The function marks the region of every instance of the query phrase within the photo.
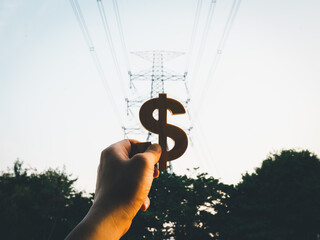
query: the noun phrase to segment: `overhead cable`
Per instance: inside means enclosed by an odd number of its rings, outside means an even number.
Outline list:
[[[214,158],[212,153],[212,149],[209,145],[210,142],[206,136],[201,124],[198,124],[198,128],[195,129],[198,130],[198,131],[200,135],[200,139],[204,142],[201,144],[200,142],[199,145],[200,146],[202,151],[206,151],[208,155],[209,156],[207,161],[204,161],[210,166],[206,166],[213,170],[218,178],[222,177],[221,176],[219,168]]]
[[[113,0],[113,6],[116,18],[116,20],[120,37],[120,39],[123,51],[124,56],[127,69],[128,72],[131,72],[129,59],[127,47],[125,41],[122,24],[119,11],[117,0]]]
[[[107,19],[105,10],[103,5],[102,0],[97,0],[97,3],[99,10],[100,15],[102,20],[104,31],[106,35],[107,41],[112,57],[115,67],[116,72],[119,80],[120,80],[120,84],[123,92],[124,98],[127,98],[125,83],[120,70],[120,66],[119,63],[114,46],[114,43],[111,34]]]
[[[198,106],[197,111],[194,115],[193,120],[193,122],[195,122],[203,105],[203,101],[204,101],[207,95],[214,78],[213,78],[220,60],[222,54],[231,29],[238,11],[241,3],[241,0],[234,0],[231,8],[229,14],[228,18],[224,27],[224,30],[221,37],[219,42],[218,47],[215,53],[214,59],[211,66],[204,85],[203,88],[201,96],[197,106]]]
[[[203,57],[204,52],[208,36],[208,33],[211,27],[213,17],[216,4],[216,0],[211,0],[206,20],[205,27],[202,34],[200,45],[196,60],[195,65],[194,69],[193,67],[193,72],[191,76],[193,83],[195,82],[197,77],[201,61]]]
[[[187,73],[189,69],[190,61],[191,57],[193,53],[195,40],[198,26],[200,15],[202,4],[203,0],[198,0],[196,12],[193,26],[191,36],[191,40],[189,46],[189,50],[187,54],[187,58],[185,70],[185,73]]]
[[[96,68],[99,74],[100,78],[107,93],[110,103],[112,106],[114,113],[116,116],[122,128],[124,127],[120,112],[119,111],[117,107],[116,103],[113,97],[109,82],[104,73],[102,66],[93,44],[92,39],[88,30],[86,23],[79,5],[77,0],[69,0],[76,18],[82,32],[84,38],[88,47],[94,62]]]

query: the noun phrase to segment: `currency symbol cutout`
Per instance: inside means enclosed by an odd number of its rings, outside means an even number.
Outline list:
[[[174,115],[179,114],[183,114],[186,112],[184,107],[181,103],[174,99],[168,98],[165,93],[160,93],[158,98],[151,99],[144,103],[140,109],[139,114],[140,120],[142,124],[145,128],[151,132],[159,135],[159,144],[162,149],[162,153],[159,162],[159,169],[163,170],[167,169],[167,161],[171,161],[178,158],[183,155],[187,148],[188,144],[188,139],[186,134],[181,128],[167,123],[167,109]],[[174,147],[169,151],[167,145],[167,137],[171,138],[175,143]],[[158,121],[153,116],[153,112],[158,108]]]

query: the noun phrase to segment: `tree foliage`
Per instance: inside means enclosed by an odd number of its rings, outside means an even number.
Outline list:
[[[224,204],[220,207],[213,223],[219,231],[221,240],[231,240],[235,239],[242,240],[316,240],[320,230],[320,161],[316,156],[308,151],[285,150],[278,154],[274,154],[264,160],[261,167],[256,169],[254,173],[244,175],[241,182],[232,190],[229,192],[230,198],[224,200]]]
[[[209,219],[213,216],[215,203],[221,199],[225,195],[222,191],[226,186],[212,177],[208,177],[207,174],[198,174],[196,178],[192,178],[185,176],[180,176],[173,173],[162,172],[159,178],[154,180],[152,188],[150,193],[151,205],[146,213],[139,213],[134,220],[128,233],[121,239],[174,239],[178,240],[199,239],[212,239],[213,234],[209,225]]]
[[[92,203],[92,197],[85,197],[82,192],[78,192],[74,190],[73,185],[76,179],[71,179],[69,175],[61,171],[50,169],[42,173],[39,173],[22,168],[22,163],[18,161],[14,164],[13,172],[2,173],[0,177],[0,225],[1,239],[38,239],[64,239],[66,236],[86,214]]]
[[[255,172],[243,175],[241,182],[234,186],[224,184],[204,173],[200,173],[194,178],[182,176],[167,172],[162,172],[159,178],[155,179],[149,195],[152,203],[146,213],[139,212],[133,221],[130,230],[121,238],[125,240],[147,239],[152,240],[162,240],[166,239],[185,240],[191,239],[240,240],[320,240],[320,160],[313,154],[308,151],[285,150],[269,156]],[[0,174],[0,223],[1,239],[63,239],[83,217],[91,206],[93,197],[85,197],[82,192],[75,191],[73,185],[76,180],[62,171],[50,169],[42,173],[23,169],[21,162],[16,162],[12,171]]]

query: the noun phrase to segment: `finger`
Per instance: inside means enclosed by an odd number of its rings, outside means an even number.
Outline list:
[[[147,210],[150,204],[150,200],[149,197],[147,197],[141,207],[140,210],[144,212]]]
[[[118,142],[120,143],[118,144],[123,143],[122,147],[124,148],[126,152],[126,156],[128,156],[129,158],[130,153],[132,150],[132,146],[137,144],[141,142],[140,141],[132,139],[125,139],[125,140]]]
[[[131,158],[136,154],[145,152],[151,144],[151,142],[140,142],[136,143],[131,143],[131,150],[129,156],[129,158]]]
[[[162,149],[161,151],[161,146],[158,144],[153,144],[148,147],[148,149],[142,154],[148,159],[154,164],[156,164],[159,160],[161,155]]]
[[[107,153],[117,156],[117,158],[125,160],[129,159],[129,155],[131,150],[131,147],[134,143],[135,144],[139,143],[139,141],[131,139],[125,139],[123,140],[113,144],[104,150],[102,154]]]
[[[159,176],[159,170],[155,165],[154,167],[154,171],[153,176],[154,178],[158,178]]]

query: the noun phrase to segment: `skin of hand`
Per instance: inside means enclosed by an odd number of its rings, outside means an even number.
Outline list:
[[[102,152],[100,162],[98,169],[95,196],[94,202],[87,215],[69,235],[66,239],[88,239],[92,240],[99,239],[104,239],[111,240],[120,239],[128,230],[133,219],[139,210],[146,211],[150,204],[150,200],[148,195],[154,178],[159,176],[159,171],[155,166],[161,155],[161,147],[157,144],[152,144],[142,153],[138,153],[129,158],[133,145],[140,143],[135,140],[130,140],[126,139],[110,146]]]

